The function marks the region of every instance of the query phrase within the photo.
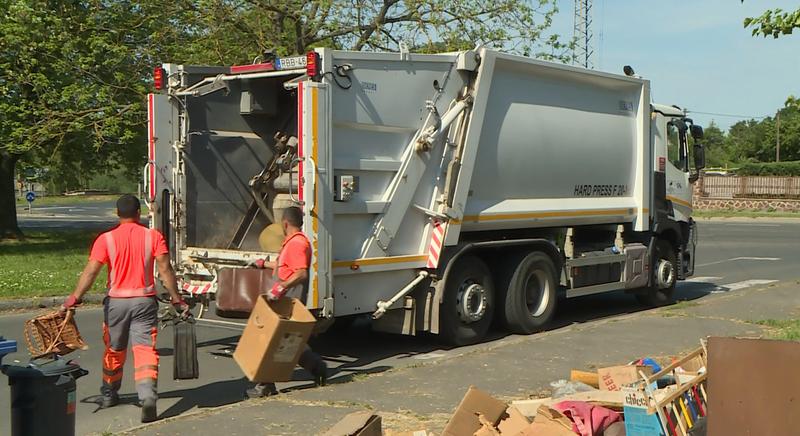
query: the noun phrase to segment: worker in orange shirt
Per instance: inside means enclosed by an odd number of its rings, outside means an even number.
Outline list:
[[[308,271],[311,255],[311,247],[308,239],[302,231],[303,212],[300,208],[292,206],[284,210],[281,221],[285,238],[276,262],[267,262],[258,259],[253,265],[258,268],[273,268],[274,285],[266,295],[269,300],[276,300],[283,297],[294,298],[304,301],[308,282]],[[299,360],[299,365],[312,374],[317,385],[324,385],[327,378],[327,365],[321,357],[315,353],[307,345]],[[259,383],[246,391],[246,397],[251,398],[257,398],[278,393],[274,383]]]
[[[151,422],[157,420],[157,385],[159,357],[156,349],[158,304],[154,282],[153,265],[157,264],[161,280],[170,294],[172,303],[179,312],[187,314],[189,308],[178,292],[175,274],[170,263],[168,249],[163,235],[155,229],[150,229],[139,223],[140,201],[132,195],[124,195],[116,202],[119,225],[101,235],[94,241],[88,262],[78,281],[76,288],[63,304],[62,310],[72,309],[81,302],[82,297],[91,287],[104,265],[108,265],[107,296],[104,300],[104,313],[103,336],[105,347],[103,362],[102,405],[106,408],[117,405],[129,339],[132,346],[134,361],[134,376],[137,392],[142,409],[141,422]]]

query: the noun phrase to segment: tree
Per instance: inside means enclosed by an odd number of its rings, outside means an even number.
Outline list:
[[[547,33],[558,10],[554,0],[498,0],[491,2],[476,0],[449,1],[444,0],[262,0],[207,0],[198,2],[185,1],[183,5],[193,10],[198,30],[189,44],[188,55],[192,60],[211,61],[218,63],[250,62],[255,54],[274,49],[280,55],[301,54],[316,46],[361,51],[398,51],[402,42],[418,51],[439,51],[443,46],[449,50],[471,48],[480,43],[522,54],[546,59],[567,60],[570,45],[561,41],[559,36]]]
[[[338,49],[397,51],[402,42],[419,51],[468,48],[480,43],[539,58],[567,60],[570,46],[548,32],[557,9],[554,0],[465,0],[457,2],[442,0],[106,0],[0,0],[0,142],[0,237],[21,234],[17,225],[13,174],[19,160],[49,168],[49,174],[68,184],[106,168],[123,167],[137,172],[144,162],[145,95],[150,87],[151,67],[161,62],[227,64],[252,62],[254,56],[272,48],[280,55],[301,54],[313,47],[326,46]]]
[[[170,11],[169,2],[143,1],[86,1],[0,0],[0,41],[0,117],[0,237],[21,235],[17,224],[14,191],[14,169],[21,159],[48,167],[51,174],[67,181],[113,166],[142,166],[145,156],[143,143],[146,83],[154,58],[163,54],[158,47],[169,47],[181,32],[177,25],[167,26]]]
[[[700,142],[704,145],[707,164],[710,167],[721,167],[731,163],[729,150],[727,149],[727,145],[725,133],[721,130],[715,122],[713,120],[704,130],[704,136]]]

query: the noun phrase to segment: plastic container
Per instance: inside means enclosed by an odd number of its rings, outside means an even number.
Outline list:
[[[2,372],[9,377],[11,412],[11,436],[36,435],[59,436],[75,436],[76,398],[76,379],[88,374],[86,370],[71,361],[56,359],[43,362],[36,362],[26,366],[3,365]]]
[[[12,340],[6,340],[0,335],[0,364],[2,364],[2,361],[5,355],[13,353],[17,351],[17,342]]]

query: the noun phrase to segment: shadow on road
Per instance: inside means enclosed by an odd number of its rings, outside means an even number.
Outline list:
[[[587,296],[578,298],[559,300],[556,315],[548,330],[560,328],[573,324],[587,322],[649,310],[650,308],[640,304],[632,294],[628,294],[622,291]],[[674,293],[676,302],[695,300],[709,295],[716,287],[714,283],[691,282],[681,282]]]
[[[310,345],[329,365],[329,384],[347,383],[366,375],[376,374],[400,367],[412,366],[429,358],[437,358],[436,351],[448,351],[454,348],[443,346],[437,335],[425,334],[413,337],[374,332],[370,329],[368,317],[358,317],[347,321],[321,335],[312,338]],[[623,292],[616,292],[567,300],[559,300],[557,314],[548,330],[641,311],[649,309],[638,303],[634,296]],[[239,402],[244,399],[244,392],[251,384],[246,378],[211,382],[201,386],[160,393],[160,398],[179,398],[177,402],[162,413],[161,418],[174,417],[194,408],[211,408]],[[240,336],[229,334],[223,337],[198,343],[198,351],[215,357],[231,358]],[[715,289],[715,284],[687,282],[680,285],[676,292],[676,301],[694,300],[705,296]],[[293,383],[279,384],[281,393],[314,388],[313,377],[302,368],[294,371]],[[482,342],[487,343],[509,336],[504,330],[495,327]],[[133,395],[122,397],[122,403],[136,404],[137,398]],[[165,347],[158,350],[161,356],[171,356],[174,350]],[[85,403],[99,403],[100,396],[83,399]],[[411,364],[407,359],[416,359]]]
[[[160,414],[159,419],[177,416],[195,407],[202,408],[210,408],[217,407],[238,402],[244,400],[244,392],[250,384],[246,378],[242,377],[240,379],[214,382],[202,386],[160,393],[158,397],[163,399],[172,398],[179,398],[179,401]]]

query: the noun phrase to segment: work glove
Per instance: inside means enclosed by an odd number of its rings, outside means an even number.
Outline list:
[[[181,319],[185,319],[191,316],[190,310],[190,306],[181,298],[177,300],[173,299],[172,298],[171,303],[176,312],[180,317]]]
[[[265,263],[264,259],[255,259],[257,260],[251,262],[247,264],[247,266],[252,267],[259,269],[264,269],[265,265]]]
[[[280,282],[276,282],[271,289],[266,295],[268,300],[273,301],[277,300],[285,294],[286,290],[281,284]]]
[[[60,312],[65,312],[68,310],[73,310],[82,302],[78,299],[72,294],[70,294],[62,305],[60,310],[62,311]]]

